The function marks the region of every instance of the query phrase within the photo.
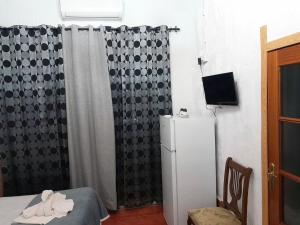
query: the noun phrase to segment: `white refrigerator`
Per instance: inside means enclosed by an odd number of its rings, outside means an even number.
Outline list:
[[[206,117],[196,118],[184,118],[168,116],[160,116],[160,123],[161,148],[162,170],[163,200],[163,211],[165,219],[168,225],[186,225],[187,217],[187,210],[204,207],[212,207],[216,206],[216,186],[215,141],[215,122],[213,118]]]

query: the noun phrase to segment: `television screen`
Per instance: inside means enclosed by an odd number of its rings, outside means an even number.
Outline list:
[[[209,76],[203,77],[202,78],[204,89],[206,101],[208,105],[238,105],[238,101],[236,91],[234,80],[232,71],[228,73],[226,73]]]

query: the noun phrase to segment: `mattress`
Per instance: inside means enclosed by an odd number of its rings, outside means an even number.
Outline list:
[[[37,195],[27,195],[27,196],[7,197],[1,197],[0,200],[0,224],[3,225],[11,225],[14,219],[19,216],[19,215],[23,210],[36,196]]]

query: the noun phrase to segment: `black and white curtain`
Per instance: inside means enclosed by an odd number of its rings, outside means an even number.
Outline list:
[[[16,195],[38,193],[45,189],[53,189],[57,190],[68,188],[69,182],[67,139],[65,89],[64,80],[62,42],[60,29],[47,26],[31,28],[23,26],[17,26],[9,28],[0,28],[0,161],[5,182],[5,195]]]
[[[161,183],[161,162],[160,145],[159,122],[159,115],[167,114],[171,114],[170,66],[169,57],[169,34],[166,26],[154,28],[146,26],[130,28],[123,26],[116,30],[112,30],[106,28],[105,36],[112,95],[115,125],[116,141],[117,179],[118,204],[128,207],[135,207],[153,203],[154,202],[161,202],[162,198]]]

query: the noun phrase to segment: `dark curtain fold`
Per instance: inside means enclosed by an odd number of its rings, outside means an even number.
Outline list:
[[[170,114],[172,110],[171,95],[170,69],[169,52],[169,34],[166,26],[162,26],[155,29],[145,26],[137,27],[130,31],[127,26],[123,26],[119,29],[113,31],[106,28],[105,36],[112,95],[115,125],[116,143],[117,181],[118,205],[123,205],[127,207],[135,207],[162,201],[160,137],[159,128],[159,115]]]
[[[45,189],[52,189],[56,190],[68,188],[69,182],[67,139],[65,89],[63,67],[63,57],[61,32],[59,28],[44,26],[32,28],[21,26],[17,26],[10,28],[0,28],[0,159],[5,182],[5,195],[16,195],[38,193]]]

